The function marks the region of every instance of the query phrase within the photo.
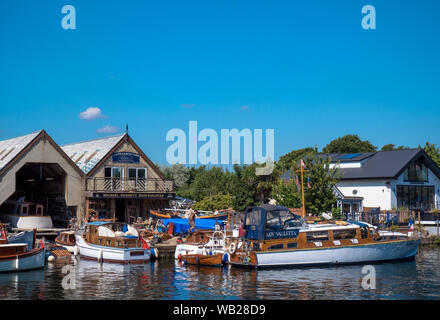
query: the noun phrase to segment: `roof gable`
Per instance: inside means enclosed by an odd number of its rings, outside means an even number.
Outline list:
[[[44,131],[40,130],[42,131],[35,132],[27,135],[14,138],[6,140],[0,141],[0,171],[4,168],[18,155],[32,142]]]

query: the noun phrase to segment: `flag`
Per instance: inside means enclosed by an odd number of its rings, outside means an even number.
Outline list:
[[[40,239],[40,248],[45,248],[44,243],[42,239]]]
[[[307,186],[310,190],[311,186],[310,181],[310,177],[307,177]]]
[[[300,161],[300,163],[302,168],[306,168],[306,166],[302,158]]]
[[[409,223],[409,231],[414,231],[414,223],[412,218],[410,218]]]
[[[301,190],[301,186],[300,186],[298,177],[295,175],[295,182],[298,189],[299,190]]]
[[[149,245],[148,244],[143,238],[139,232],[139,239],[142,244],[142,248],[145,249],[150,249]]]

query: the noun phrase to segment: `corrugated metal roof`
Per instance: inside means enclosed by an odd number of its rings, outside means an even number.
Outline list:
[[[43,131],[39,131],[27,135],[6,140],[0,141],[0,170],[2,169],[16,156],[31,142]]]
[[[83,172],[87,174],[91,170],[107,155],[110,151],[126,134],[120,134],[120,135],[104,138],[60,146],[64,151]]]

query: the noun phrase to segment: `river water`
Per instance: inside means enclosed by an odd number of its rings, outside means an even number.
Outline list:
[[[91,299],[165,299],[170,300],[241,299],[370,299],[440,299],[440,249],[422,248],[413,261],[373,264],[376,274],[376,288],[367,290],[362,288],[362,265],[339,266],[334,267],[251,270],[227,266],[223,268],[186,266],[170,260],[161,260],[142,265],[99,264],[94,261],[81,260],[78,256],[76,261],[66,260],[48,264],[45,269],[11,274],[0,274],[0,299],[66,299],[70,300]]]

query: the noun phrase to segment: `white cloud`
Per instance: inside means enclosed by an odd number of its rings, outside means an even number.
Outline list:
[[[106,116],[102,114],[102,110],[96,107],[90,107],[85,111],[80,113],[79,115],[80,119],[85,120],[93,120],[102,118],[106,118]]]
[[[116,133],[120,131],[120,128],[114,126],[110,126],[108,125],[104,127],[97,130],[98,133]]]

